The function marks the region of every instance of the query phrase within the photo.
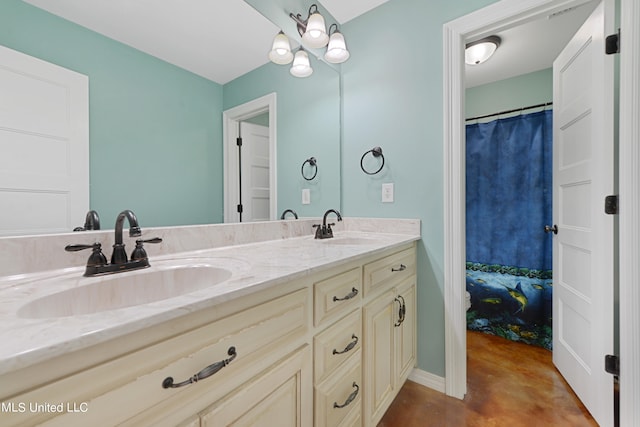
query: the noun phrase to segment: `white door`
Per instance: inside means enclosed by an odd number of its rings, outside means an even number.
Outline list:
[[[240,128],[240,134],[242,138],[241,157],[241,203],[243,207],[242,221],[268,221],[270,217],[270,186],[269,131],[268,127],[241,121]]]
[[[596,9],[553,63],[554,97],[553,138],[554,142],[553,163],[553,219],[558,228],[553,245],[554,290],[553,295],[553,362],[600,425],[613,426],[613,377],[604,371],[605,354],[614,354],[613,294],[614,290],[614,217],[604,213],[604,198],[614,193],[613,82],[613,57],[605,55],[604,38],[607,31],[612,32],[613,14],[608,0],[604,0]]]
[[[85,216],[89,208],[89,143],[88,120],[88,77],[13,50],[0,46],[0,235],[69,232],[84,223]]]

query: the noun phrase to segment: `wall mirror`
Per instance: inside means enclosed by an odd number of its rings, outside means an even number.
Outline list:
[[[315,73],[307,79],[290,76],[288,67],[268,63],[267,54],[280,27],[263,16],[264,23],[271,28],[268,37],[258,37],[238,23],[244,37],[253,37],[252,42],[265,54],[263,64],[238,78],[220,83],[210,80],[101,34],[102,28],[92,30],[43,9],[50,2],[38,0],[6,0],[0,6],[0,45],[89,76],[90,178],[90,208],[99,211],[102,229],[112,228],[118,212],[129,208],[136,213],[142,227],[217,223],[223,221],[223,111],[272,93],[277,95],[277,212],[292,208],[301,216],[321,216],[328,208],[340,208],[340,75],[335,69],[312,58]],[[155,41],[154,36],[163,29],[150,24],[157,13],[179,20],[185,7],[205,7],[202,2],[150,2],[141,0],[123,2],[64,0],[58,3],[69,8],[75,4],[87,8],[107,4],[126,4],[122,16],[142,8],[150,22],[138,22],[149,46],[171,43],[165,36]],[[203,21],[207,24],[207,13],[196,11],[197,19],[181,27],[183,32],[193,37],[192,48],[216,56],[216,44],[227,40],[199,40],[194,28]],[[306,181],[300,173],[301,162],[313,156],[318,159],[319,175],[313,182]],[[311,194],[311,204],[302,204],[302,194],[305,189]],[[243,52],[237,52],[234,56],[221,59],[221,63],[233,63]],[[284,6],[277,0],[265,2],[281,10]],[[85,222],[83,217],[76,220],[79,227]],[[121,31],[128,31],[122,19]],[[238,16],[228,16],[228,20],[237,20]]]

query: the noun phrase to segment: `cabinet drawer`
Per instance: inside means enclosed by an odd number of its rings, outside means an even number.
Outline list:
[[[321,382],[335,371],[337,367],[343,363],[350,357],[357,353],[361,346],[362,334],[361,311],[359,309],[340,320],[323,332],[317,335],[314,339],[314,376],[316,385]]]
[[[363,282],[365,295],[367,296],[372,294],[379,290],[387,289],[402,280],[416,273],[416,260],[415,249],[413,247],[388,256],[365,265],[363,270],[364,272]]]
[[[326,319],[339,313],[346,313],[359,305],[361,300],[362,286],[361,271],[359,267],[315,283],[314,286],[314,322],[317,327],[320,324]]]
[[[176,400],[187,399],[193,405],[206,393],[209,402],[221,397],[223,392],[239,385],[248,380],[288,351],[287,344],[304,335],[308,329],[308,291],[304,289],[222,319],[57,382],[35,390],[17,398],[21,401],[47,401],[52,396],[67,395],[72,402],[87,402],[87,411],[81,415],[69,413],[50,419],[46,425],[66,426],[98,424],[106,419],[113,424],[142,425],[139,421],[127,420],[154,406],[154,412]],[[187,380],[206,367],[226,359],[231,359],[229,363],[216,373],[197,382],[178,388],[163,388],[163,383],[169,376],[177,383]],[[187,414],[176,411],[171,416],[186,418]],[[154,425],[169,425],[169,421],[164,419]],[[236,357],[229,354],[230,347],[236,348]],[[177,420],[171,424],[176,425],[182,420]],[[203,401],[201,409],[206,406]],[[71,389],[73,396],[68,395]]]
[[[363,392],[361,377],[360,349],[358,352],[325,381],[315,388],[316,427],[323,427],[328,426],[332,427],[353,425],[355,416],[353,412],[361,413],[361,393]]]
[[[305,346],[289,357],[283,359],[253,380],[245,384],[201,413],[201,427],[230,426],[269,426],[276,425],[280,427],[308,427],[312,425],[311,377],[310,366],[311,358],[309,348]]]

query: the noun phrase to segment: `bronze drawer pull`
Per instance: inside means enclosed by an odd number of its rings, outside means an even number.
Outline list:
[[[359,386],[355,383],[357,382],[353,382],[352,387],[356,388],[356,390],[350,394],[344,404],[340,405],[336,402],[335,401],[333,407],[336,408],[343,408],[347,406],[354,401],[359,392]]]
[[[358,290],[354,287],[350,293],[345,296],[341,298],[334,296],[333,299],[334,302],[338,301],[342,301],[351,299],[358,295]]]
[[[407,268],[406,265],[402,264],[400,264],[399,268],[396,268],[392,267],[391,270],[392,272],[396,272],[403,271]]]
[[[237,355],[236,348],[232,346],[228,350],[229,358],[214,363],[206,367],[188,379],[179,383],[174,383],[173,377],[168,377],[163,380],[162,385],[163,388],[176,388],[188,385],[207,378],[213,375],[229,364],[229,363],[235,359]]]
[[[344,350],[340,351],[335,350],[334,348],[332,354],[334,355],[347,353],[351,350],[357,345],[358,341],[358,337],[354,334],[352,334],[352,337],[350,337],[354,340],[352,341],[346,346]]]
[[[394,299],[394,300],[399,303],[398,321],[393,325],[396,327],[400,326],[403,323],[405,319],[406,309],[405,301],[403,297],[399,295]]]

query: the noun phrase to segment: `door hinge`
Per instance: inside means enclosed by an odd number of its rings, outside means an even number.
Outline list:
[[[605,197],[605,209],[604,209],[606,214],[611,214],[613,215],[618,214],[618,195],[610,195]]]
[[[243,211],[243,206],[242,204],[238,204],[237,207],[237,211],[238,213],[242,213]]]
[[[240,137],[238,137],[236,141],[238,147],[239,145],[239,147],[242,146],[242,138]]]
[[[618,376],[620,375],[620,364],[619,357],[614,355],[605,355],[605,371],[613,375]]]
[[[610,35],[606,37],[605,46],[605,51],[607,55],[620,53],[620,29],[618,29],[617,33]]]

